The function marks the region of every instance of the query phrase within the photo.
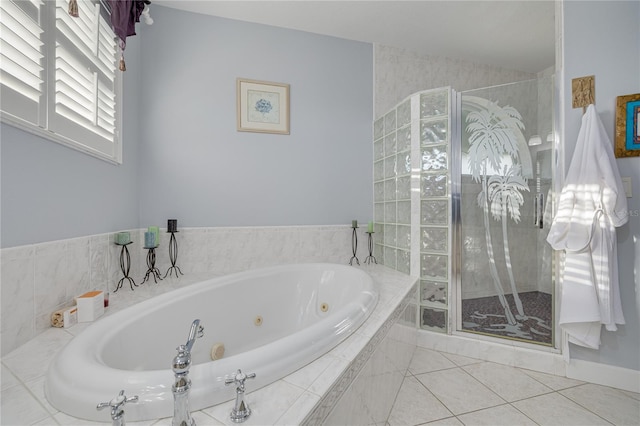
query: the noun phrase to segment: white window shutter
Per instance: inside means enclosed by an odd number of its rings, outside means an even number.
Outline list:
[[[118,49],[115,36],[111,28],[100,0],[78,0],[79,16],[74,18],[68,14],[69,0],[1,0],[0,4],[2,15],[0,38],[2,45],[0,61],[0,85],[2,100],[0,106],[3,121],[96,156],[110,161],[121,162],[120,121],[121,74],[116,68]]]
[[[53,90],[53,105],[48,123],[50,130],[70,137],[90,150],[95,150],[110,156],[116,155],[116,79],[115,62],[117,47],[113,33],[101,16],[100,3],[79,1],[79,18],[74,18],[68,15],[68,1],[58,0],[56,10],[56,27],[55,68]]]
[[[40,20],[42,1],[22,1],[16,2],[2,0],[0,4],[0,12],[2,16],[0,23],[0,96],[2,100],[1,106],[3,113],[26,121],[34,125],[43,125],[44,118],[40,108],[42,104],[44,91],[43,83],[44,73],[44,48],[41,39],[42,30]]]

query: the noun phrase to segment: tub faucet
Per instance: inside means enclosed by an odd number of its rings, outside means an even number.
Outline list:
[[[235,384],[237,385],[236,392],[236,399],[234,407],[230,414],[230,418],[233,422],[238,423],[244,422],[251,414],[251,410],[244,400],[245,387],[244,384],[247,379],[251,379],[256,377],[256,373],[246,374],[242,373],[240,369],[238,369],[233,378],[233,379],[225,379],[225,385]]]
[[[173,358],[172,368],[174,372],[175,378],[172,388],[174,399],[174,414],[172,422],[172,426],[195,426],[195,420],[191,417],[189,403],[189,393],[191,386],[191,381],[188,377],[189,370],[191,363],[191,350],[196,338],[202,337],[204,333],[204,329],[200,324],[200,319],[195,319],[192,324],[187,342],[177,348],[178,354]]]
[[[111,409],[112,426],[125,426],[124,412],[123,408],[126,403],[134,402],[138,402],[138,396],[130,397],[126,397],[124,394],[125,390],[121,390],[119,394],[113,399],[109,402],[104,402],[97,405],[97,410],[101,410],[109,406]]]

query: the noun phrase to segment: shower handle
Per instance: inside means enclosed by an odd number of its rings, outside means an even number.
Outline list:
[[[538,228],[542,229],[544,225],[543,221],[544,209],[544,195],[541,193],[537,193],[534,200],[534,226],[538,227]]]

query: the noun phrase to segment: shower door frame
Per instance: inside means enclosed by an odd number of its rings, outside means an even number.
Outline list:
[[[450,181],[451,219],[450,256],[449,321],[447,327],[451,335],[524,348],[553,353],[561,353],[561,343],[564,339],[557,321],[558,316],[559,280],[558,269],[555,265],[559,264],[559,253],[554,251],[551,255],[552,268],[552,325],[553,333],[551,346],[522,340],[471,332],[462,329],[462,243],[461,197],[462,179],[462,99],[463,93],[451,89],[451,112]],[[551,149],[552,153],[552,194],[557,193],[557,189],[559,145],[556,131],[558,122],[557,111],[558,90],[555,84],[557,80],[554,75],[552,86],[554,93],[552,103],[552,132],[554,136],[554,142]],[[551,196],[546,203],[552,203],[552,216],[555,215],[555,205]]]

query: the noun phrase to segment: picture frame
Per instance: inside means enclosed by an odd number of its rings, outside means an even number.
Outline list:
[[[237,78],[237,131],[279,134],[290,135],[290,99],[289,94],[290,88],[289,84]]]
[[[621,96],[618,96],[616,100],[615,129],[615,158],[629,157],[640,156],[640,93]]]

